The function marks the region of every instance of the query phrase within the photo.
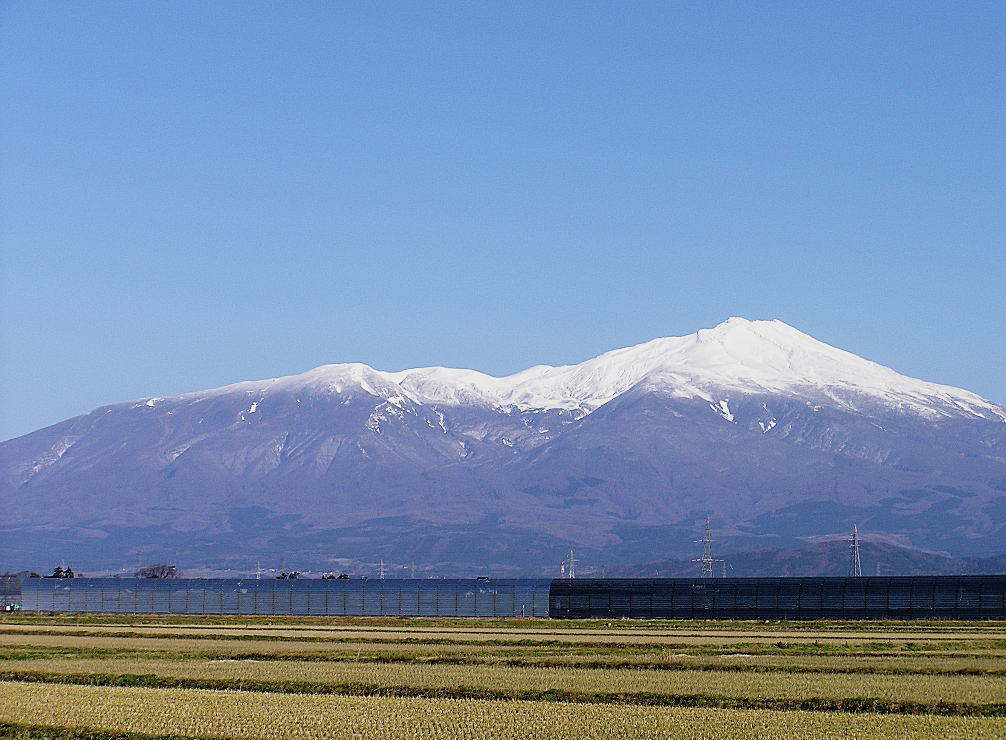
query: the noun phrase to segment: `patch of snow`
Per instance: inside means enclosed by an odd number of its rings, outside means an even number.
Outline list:
[[[52,446],[47,453],[32,463],[30,475],[34,475],[41,470],[54,464],[59,461],[74,444],[81,439],[81,435],[60,437]]]
[[[438,418],[438,423],[441,430],[446,434],[448,431],[445,422],[445,418],[444,414],[440,411],[435,409],[435,412]]]
[[[716,404],[709,404],[711,409],[729,422],[735,423],[734,416],[730,410],[729,405],[727,400],[721,400]]]

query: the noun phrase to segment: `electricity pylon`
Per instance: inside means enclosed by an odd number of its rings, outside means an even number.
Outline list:
[[[703,539],[696,541],[703,543],[703,554],[701,558],[691,560],[700,564],[700,573],[702,578],[712,578],[714,575],[714,569],[715,563],[724,561],[713,558],[712,549],[713,540],[711,532],[711,519],[707,518],[705,524],[705,529]]]
[[[850,553],[849,576],[858,577],[862,577],[862,571],[860,553],[860,542],[858,532],[858,525],[854,525],[853,532],[850,540]]]

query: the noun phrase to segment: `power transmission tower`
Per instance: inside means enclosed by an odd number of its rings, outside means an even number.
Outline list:
[[[575,577],[575,565],[577,561],[574,557],[574,553],[572,549],[570,549],[568,557],[568,573],[567,577],[571,579]]]
[[[854,525],[852,536],[849,541],[850,543],[850,555],[849,576],[856,577],[862,577],[862,571],[860,553],[860,542],[858,532],[858,525]]]
[[[379,571],[379,579],[384,581],[385,577],[385,566],[383,558],[380,560]]]
[[[703,554],[701,558],[691,560],[700,564],[700,573],[702,578],[712,578],[714,575],[714,569],[715,563],[724,561],[713,558],[712,547],[713,540],[711,526],[711,518],[706,518],[704,534],[702,540],[695,541],[703,543]]]

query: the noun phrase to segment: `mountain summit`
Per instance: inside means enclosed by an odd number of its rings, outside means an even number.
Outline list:
[[[819,341],[778,320],[754,321],[733,317],[715,327],[684,336],[657,339],[628,348],[613,350],[577,365],[555,367],[542,364],[506,377],[495,377],[472,370],[431,367],[384,373],[359,363],[326,365],[299,375],[242,383],[179,398],[242,391],[250,394],[299,391],[340,394],[353,387],[377,397],[448,406],[481,405],[522,410],[575,409],[588,413],[641,383],[683,397],[712,399],[723,392],[804,394],[815,397],[824,392],[841,404],[856,396],[868,396],[921,414],[946,413],[1006,421],[1002,408],[968,391],[913,379]],[[942,405],[949,407],[939,413],[933,407]],[[143,399],[148,405],[164,399]]]
[[[689,554],[699,520],[711,514],[725,547],[795,546],[803,541],[840,535],[854,522],[897,543],[973,556],[1006,549],[1006,409],[967,391],[917,380],[818,341],[783,323],[732,318],[713,328],[617,350],[572,366],[536,366],[504,378],[439,366],[385,373],[361,364],[326,365],[302,374],[165,398],[150,398],[102,408],[0,445],[0,490],[6,513],[0,532],[26,562],[44,550],[112,565],[141,552],[218,567],[246,567],[243,558],[274,559],[283,550],[309,568],[344,560],[437,563],[456,572],[483,566],[529,573],[570,546],[607,564]]]

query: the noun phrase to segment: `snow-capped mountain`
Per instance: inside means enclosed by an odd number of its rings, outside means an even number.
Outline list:
[[[852,398],[868,396],[895,409],[913,411],[921,415],[972,415],[1006,422],[1003,408],[967,391],[905,377],[892,370],[813,339],[780,321],[750,321],[735,316],[716,327],[682,337],[663,338],[607,353],[577,365],[555,367],[542,364],[501,379],[472,370],[432,367],[385,373],[361,364],[325,365],[303,374],[264,381],[241,383],[180,398],[239,392],[267,394],[274,391],[340,394],[353,387],[389,401],[454,407],[476,405],[499,409],[536,410],[568,409],[588,413],[645,381],[649,388],[681,397],[701,398],[719,405],[715,398],[726,393],[779,393],[817,397],[823,393],[837,403],[849,405]],[[163,399],[145,399],[150,405]]]
[[[6,513],[0,531],[18,558],[56,551],[113,565],[137,547],[173,559],[240,566],[242,558],[272,559],[282,550],[315,568],[334,558],[527,568],[553,560],[570,545],[609,563],[689,554],[699,520],[711,514],[726,547],[786,545],[842,533],[854,523],[896,542],[963,555],[1006,551],[1006,408],[964,390],[915,380],[816,340],[781,322],[732,318],[714,328],[606,353],[575,366],[536,366],[505,378],[438,366],[386,373],[361,364],[326,365],[299,375],[105,407],[0,445],[0,492]]]

